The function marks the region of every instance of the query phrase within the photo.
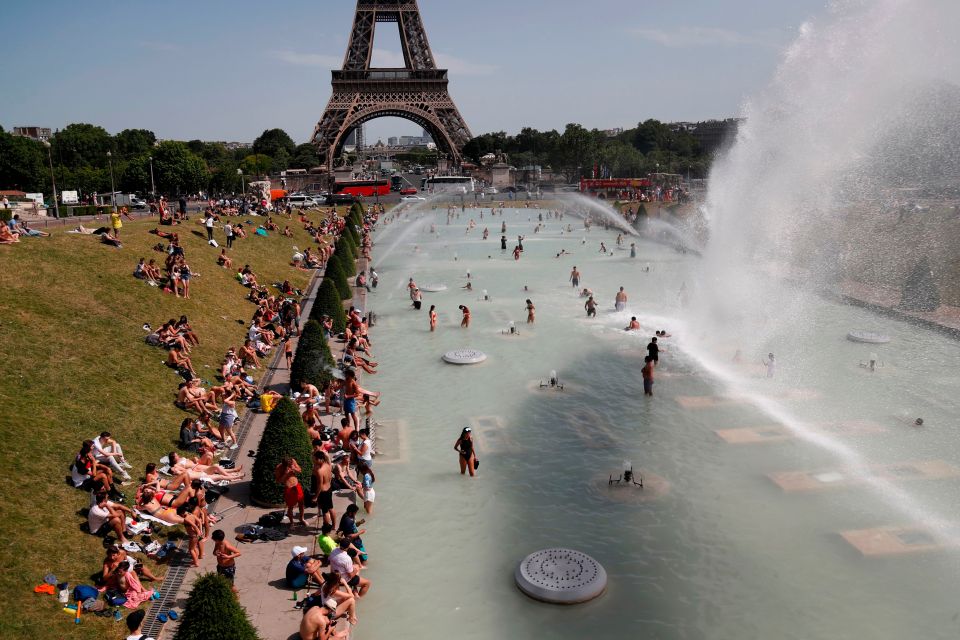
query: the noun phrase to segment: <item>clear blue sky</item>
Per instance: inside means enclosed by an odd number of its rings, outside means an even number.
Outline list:
[[[299,143],[307,140],[330,95],[330,68],[341,64],[356,2],[349,0],[294,0],[266,3],[247,0],[207,0],[152,2],[137,0],[3,0],[0,124],[62,127],[71,122],[97,123],[113,133],[126,128],[148,128],[162,138],[249,141],[266,128],[282,127]],[[825,11],[826,0],[558,0],[465,2],[461,0],[419,0],[430,43],[440,64],[451,68],[451,92],[474,134],[525,127],[558,128],[575,121],[591,128],[629,127],[649,117],[670,121],[736,116],[745,97],[764,86],[774,71],[782,51],[803,21]],[[419,132],[408,122],[382,118],[368,124],[368,139]],[[375,60],[388,64],[399,56],[399,38],[380,29]]]

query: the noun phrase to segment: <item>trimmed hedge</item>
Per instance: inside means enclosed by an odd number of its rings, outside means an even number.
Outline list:
[[[299,339],[295,356],[293,360],[290,372],[290,384],[292,389],[299,390],[301,383],[306,382],[321,388],[333,378],[329,369],[335,367],[335,362],[324,334],[321,324],[313,319],[306,323]]]
[[[182,619],[173,640],[208,640],[212,638],[229,638],[233,640],[261,640],[260,636],[249,620],[245,611],[240,605],[232,591],[230,582],[225,578],[215,573],[208,573],[196,578],[183,610]]]
[[[352,298],[353,292],[347,277],[342,266],[343,262],[343,258],[337,258],[337,254],[335,253],[328,262],[326,266],[324,277],[332,280],[336,287],[340,295],[341,300],[346,300]]]
[[[345,275],[349,277],[356,274],[356,261],[357,257],[355,251],[351,246],[349,242],[346,242],[341,239],[337,243],[335,253],[339,254],[338,258],[341,267],[344,271]]]
[[[278,403],[270,415],[260,442],[253,467],[251,487],[251,500],[257,505],[281,505],[283,501],[283,487],[275,482],[274,471],[286,456],[296,459],[302,470],[299,476],[301,484],[305,487],[309,487],[312,470],[312,448],[311,441],[296,405],[289,398],[283,397]],[[221,633],[218,637],[232,637]]]
[[[333,324],[333,333],[342,333],[346,327],[346,317],[340,293],[336,285],[331,278],[324,277],[318,289],[310,315],[310,319],[319,322],[324,314],[332,318]]]

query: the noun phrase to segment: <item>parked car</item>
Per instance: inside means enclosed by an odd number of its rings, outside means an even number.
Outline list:
[[[407,187],[400,190],[400,192],[401,196],[416,195],[418,192],[416,188],[411,187]]]
[[[426,201],[425,197],[413,195],[408,195],[410,196],[405,196],[401,197],[401,202],[413,202]]]
[[[329,194],[326,198],[325,204],[328,206],[343,205],[350,205],[357,201],[353,195],[349,194]]]
[[[309,208],[321,206],[321,202],[313,197],[305,195],[287,195],[287,201],[291,206],[299,208]]]
[[[129,199],[129,205],[132,209],[139,210],[143,210],[147,209],[148,205],[146,201],[136,196],[131,195]]]

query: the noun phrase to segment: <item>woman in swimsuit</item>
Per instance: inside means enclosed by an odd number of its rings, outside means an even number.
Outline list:
[[[476,462],[474,448],[474,444],[472,438],[472,431],[470,427],[464,428],[454,446],[454,448],[459,454],[459,462],[461,476],[468,470],[471,477],[475,475],[475,464]]]
[[[526,300],[527,319],[527,323],[531,324],[535,322],[535,307],[530,299]]]
[[[435,331],[437,324],[437,314],[435,305],[431,305],[429,312],[429,321],[430,331],[433,332]]]
[[[183,518],[177,514],[175,509],[165,506],[157,500],[155,492],[150,489],[145,489],[137,502],[137,509],[141,512],[168,523],[179,524],[183,523]]]

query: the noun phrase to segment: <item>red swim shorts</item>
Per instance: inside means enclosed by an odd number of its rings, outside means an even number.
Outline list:
[[[304,493],[302,487],[299,483],[291,487],[286,487],[284,491],[284,500],[287,507],[292,507],[297,506],[300,502],[304,500]]]

